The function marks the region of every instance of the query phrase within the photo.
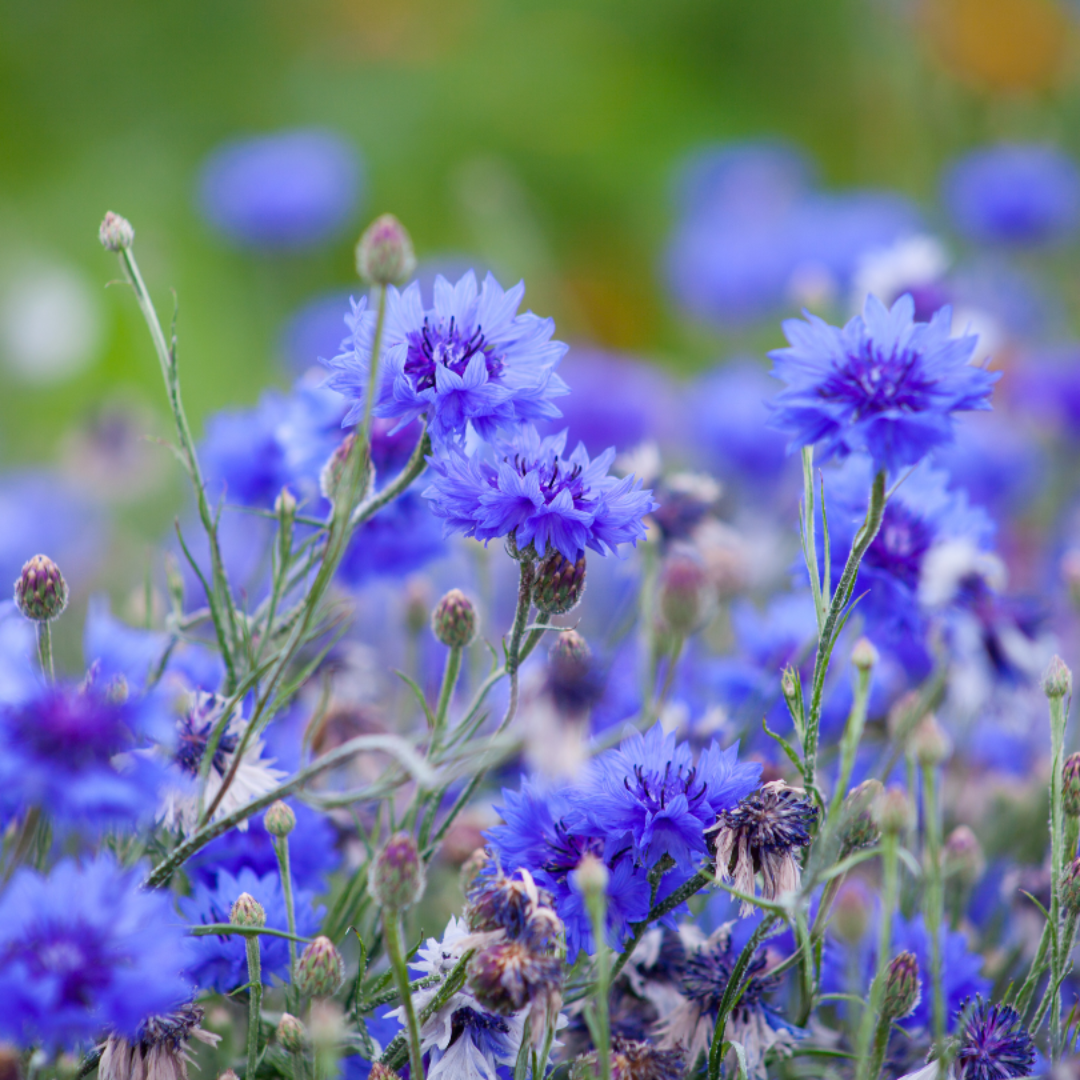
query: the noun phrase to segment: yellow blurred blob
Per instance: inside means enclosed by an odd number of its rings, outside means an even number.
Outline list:
[[[990,89],[1003,91],[1046,90],[1058,84],[1065,74],[1073,48],[1074,27],[1068,15],[1056,0],[923,0],[921,21],[931,49],[952,73],[964,80]]]

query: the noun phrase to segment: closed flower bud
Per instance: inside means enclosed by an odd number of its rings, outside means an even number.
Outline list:
[[[388,1066],[377,1061],[372,1064],[369,1076],[369,1080],[401,1080],[400,1075]]]
[[[1052,699],[1064,697],[1072,693],[1072,675],[1071,671],[1059,656],[1055,655],[1051,660],[1043,677],[1043,689],[1047,697]]]
[[[549,661],[553,664],[571,666],[588,665],[592,657],[591,649],[585,639],[576,630],[567,630],[560,633],[548,653]]]
[[[428,623],[431,606],[430,587],[426,578],[416,575],[407,579],[405,593],[405,624],[407,632],[413,637],[419,635]]]
[[[264,818],[264,824],[268,833],[279,838],[288,836],[296,826],[296,819],[294,811],[282,800],[276,800],[268,809]]]
[[[896,835],[906,830],[911,823],[912,809],[910,801],[905,791],[897,786],[889,786],[877,804],[877,820],[882,832]]]
[[[274,512],[280,517],[290,518],[295,515],[297,508],[297,500],[288,487],[283,487],[274,502]]]
[[[363,233],[356,247],[356,266],[361,279],[371,284],[384,285],[401,283],[411,277],[416,268],[416,260],[410,236],[393,214],[384,214],[375,220]]]
[[[903,695],[891,706],[886,719],[886,728],[890,739],[896,740],[905,738],[919,718],[921,696],[919,692],[912,690]]]
[[[1063,766],[1063,801],[1065,814],[1073,818],[1080,818],[1080,751],[1068,757]]]
[[[551,549],[537,567],[533,593],[533,602],[539,611],[548,614],[565,614],[577,606],[583,596],[586,580],[586,559],[583,552],[576,561],[567,560],[558,550]]]
[[[943,867],[946,875],[955,878],[964,888],[971,888],[981,877],[985,868],[985,860],[981,846],[973,831],[967,825],[959,825],[951,832],[943,848]]]
[[[661,570],[659,589],[659,607],[665,623],[672,632],[683,637],[690,635],[702,626],[710,614],[712,606],[708,576],[700,560],[688,554],[674,554],[667,559]]]
[[[444,595],[437,605],[432,615],[432,630],[438,642],[451,648],[465,648],[474,641],[477,630],[477,620],[475,608],[472,603],[464,593],[457,589],[452,589]]]
[[[1071,914],[1080,914],[1080,857],[1074,859],[1066,870],[1061,883],[1061,901],[1067,911]]]
[[[110,210],[105,215],[99,228],[99,239],[104,248],[111,252],[119,252],[130,248],[134,240],[134,229],[128,220]]]
[[[879,659],[878,649],[865,637],[861,637],[854,645],[851,656],[852,663],[858,670],[869,671],[876,665]]]
[[[849,883],[841,889],[835,903],[832,925],[842,940],[853,945],[861,941],[870,926],[871,910],[866,894],[858,884]]]
[[[14,599],[19,609],[26,618],[39,622],[51,621],[59,616],[66,608],[69,594],[67,585],[58,567],[48,556],[38,554],[23,564],[21,573],[14,586]]]
[[[294,977],[294,984],[302,995],[310,997],[331,997],[340,989],[344,982],[345,974],[343,958],[330,939],[324,936],[318,936],[306,946],[297,962]]]
[[[606,891],[610,876],[608,869],[602,860],[594,855],[587,853],[581,859],[572,875],[573,880],[577,887],[586,898],[603,896]]]
[[[910,952],[905,951],[894,957],[889,966],[886,981],[882,1012],[892,1020],[898,1020],[910,1015],[920,1001],[921,983],[917,958]]]
[[[495,944],[474,955],[467,968],[469,989],[484,1008],[499,1015],[509,1015],[540,999],[547,999],[560,992],[562,979],[562,963],[557,957],[539,954],[531,949],[521,940],[506,940]]]
[[[303,1051],[307,1044],[308,1038],[306,1030],[302,1022],[294,1016],[286,1012],[282,1014],[277,1029],[277,1040],[284,1050],[290,1053],[295,1053]]]
[[[400,912],[416,903],[422,895],[425,887],[425,877],[423,865],[415,841],[411,835],[406,833],[397,833],[389,839],[374,860],[369,871],[369,890],[378,905],[391,911]]]
[[[320,492],[330,503],[335,503],[342,494],[341,488],[345,481],[347,464],[356,442],[357,435],[353,432],[345,436],[330,456],[320,473]],[[368,481],[374,477],[369,460],[366,465]]]
[[[842,805],[839,824],[840,854],[841,859],[853,852],[876,844],[880,837],[880,827],[875,815],[877,804],[883,793],[883,785],[877,779],[869,779],[858,785],[849,792]]]
[[[802,703],[800,696],[799,683],[795,669],[791,667],[784,667],[781,676],[781,691],[791,713],[796,716],[801,715]]]
[[[911,748],[921,765],[937,766],[947,759],[951,752],[951,741],[933,715],[928,715],[921,720],[912,735]]]
[[[230,913],[230,921],[233,925],[250,928],[263,928],[266,923],[266,915],[263,906],[249,894],[245,892],[238,897],[232,906]]]

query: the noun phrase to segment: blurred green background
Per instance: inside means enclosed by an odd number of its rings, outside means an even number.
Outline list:
[[[407,223],[422,258],[445,253],[473,256],[510,280],[526,277],[528,306],[557,320],[560,337],[634,351],[678,370],[694,370],[745,342],[687,321],[670,306],[660,285],[659,264],[672,215],[671,182],[677,163],[702,144],[765,134],[792,137],[818,158],[826,184],[872,184],[928,198],[943,160],[967,146],[998,137],[1048,138],[1080,151],[1080,118],[1074,84],[1078,12],[1049,0],[663,0],[380,0],[182,0],[15,3],[4,1],[0,39],[0,288],[9,290],[31,266],[62,266],[82,276],[97,293],[118,270],[96,241],[97,224],[108,208],[133,220],[143,272],[166,317],[176,289],[185,395],[196,430],[211,409],[253,402],[265,385],[289,381],[279,355],[281,327],[299,305],[324,291],[354,284],[352,244],[365,221],[388,209]],[[194,196],[199,165],[225,139],[306,125],[330,127],[355,143],[365,166],[363,201],[351,231],[312,254],[235,252],[197,214]],[[99,336],[91,364],[69,379],[38,386],[17,378],[0,362],[0,461],[55,461],[67,432],[117,396],[162,412],[158,369],[137,312],[125,289],[100,293]]]

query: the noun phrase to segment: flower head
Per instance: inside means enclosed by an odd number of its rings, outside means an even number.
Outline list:
[[[552,339],[554,321],[518,311],[524,292],[524,282],[505,292],[489,273],[480,288],[471,270],[454,286],[440,275],[435,282],[433,308],[424,309],[418,282],[401,291],[388,286],[378,391],[373,410],[375,416],[397,418],[402,425],[425,415],[434,445],[462,442],[469,424],[484,438],[511,432],[523,422],[552,419],[561,415],[549,399],[567,392],[567,387],[554,370],[568,347]],[[332,372],[327,383],[352,403],[344,423],[354,424],[364,413],[376,319],[365,299],[355,302],[346,322],[351,334],[343,341],[341,354],[326,363]]]
[[[1000,375],[969,364],[977,342],[974,335],[951,337],[952,309],[942,308],[927,323],[915,322],[913,298],[905,294],[888,310],[873,295],[867,298],[864,311],[839,329],[808,313],[804,320],[787,320],[783,326],[790,345],[771,353],[775,376],[788,385],[775,398],[774,425],[789,434],[791,449],[821,443],[824,458],[844,457],[853,452],[868,452],[877,469],[895,471],[917,462],[930,451],[953,441],[953,412],[989,408],[990,389]]]
[[[430,460],[433,478],[424,494],[436,515],[444,519],[446,535],[457,532],[485,541],[513,535],[519,550],[531,545],[540,557],[554,549],[575,564],[587,547],[606,555],[625,543],[635,543],[646,536],[642,518],[657,506],[651,495],[632,475],[621,479],[607,475],[615,454],[611,448],[592,462],[582,443],[565,458],[566,431],[542,439],[532,425],[524,425],[512,440],[498,445],[493,461],[480,454],[469,457],[455,451]]]
[[[1009,1080],[1030,1075],[1035,1065],[1035,1050],[1033,1041],[1016,1010],[1007,1005],[992,1005],[978,996],[973,1009],[963,1026],[955,1062],[957,1080]]]
[[[190,996],[190,985],[181,975],[190,945],[166,893],[142,890],[140,870],[122,870],[110,854],[80,865],[70,860],[57,864],[47,877],[27,868],[18,871],[0,899],[0,1035],[27,1047],[36,1042],[68,1046],[94,1037],[104,1028],[123,1036],[134,1036],[147,1015],[168,1013]]]
[[[148,1017],[140,1026],[132,1039],[112,1034],[105,1043],[99,1066],[100,1080],[187,1080],[189,1062],[188,1043],[191,1038],[214,1048],[222,1036],[202,1030],[203,1008],[189,1002],[169,1014]]]
[[[686,1073],[685,1054],[681,1048],[663,1049],[646,1040],[639,1040],[615,1036],[611,1044],[611,1075],[614,1080],[682,1080]],[[593,1051],[577,1060],[571,1070],[572,1080],[584,1080],[599,1075],[597,1051]]]

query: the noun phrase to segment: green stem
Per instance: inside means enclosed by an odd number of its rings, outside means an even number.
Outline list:
[[[260,945],[258,935],[250,935],[245,938],[249,986],[249,1017],[247,1037],[247,1069],[244,1080],[255,1080],[259,1054],[259,1039],[261,1023],[261,1004],[262,994]]]
[[[606,942],[606,915],[607,899],[605,890],[591,888],[586,891],[586,903],[590,917],[595,949],[595,963],[596,977],[594,1003],[594,1033],[600,1069],[600,1080],[611,1080],[611,1053],[609,999],[611,980],[610,950]]]
[[[408,973],[402,943],[402,933],[399,913],[383,909],[384,938],[391,968],[405,1014],[409,1054],[410,1076],[423,1080],[424,1075],[419,1026],[410,989]]]
[[[840,813],[853,769],[857,750],[863,734],[866,719],[871,676],[871,667],[858,667],[856,671],[853,703],[840,743],[840,771],[827,816],[827,825],[833,827],[838,822]]]
[[[935,1046],[940,1056],[944,1048],[946,1002],[943,989],[942,936],[944,917],[944,897],[941,850],[941,824],[937,796],[938,775],[934,765],[927,763],[922,766],[922,779],[925,843],[923,907],[927,930],[930,940],[930,980],[932,988],[932,1026]]]
[[[1051,964],[1053,998],[1050,1004],[1050,1044],[1052,1064],[1056,1064],[1061,1052],[1062,1043],[1060,986],[1064,980],[1069,954],[1063,933],[1062,920],[1061,887],[1066,868],[1063,802],[1063,774],[1065,731],[1067,720],[1067,698],[1062,695],[1049,696],[1052,745],[1050,795],[1051,869],[1051,900],[1050,913],[1051,923],[1057,933],[1051,940],[1052,959]]]
[[[37,623],[37,633],[39,660],[43,675],[49,684],[55,683],[55,675],[52,644],[51,625],[50,620],[42,620]]]
[[[295,907],[291,874],[289,844],[287,836],[276,836],[272,839],[278,866],[286,909],[288,932],[294,936],[289,939],[290,972],[296,969],[297,954],[295,937],[296,933]]]
[[[460,673],[463,651],[460,647],[451,647],[447,655],[442,682],[434,719],[434,726],[432,734],[432,747],[436,746],[442,730],[444,728],[449,707]]]
[[[1048,957],[1050,952],[1051,936],[1050,922],[1044,926],[1037,951],[1030,967],[1029,972],[1016,997],[1015,1007],[1020,1016],[1024,1017],[1029,1009],[1039,982],[1048,965]]]
[[[519,562],[519,584],[517,605],[507,650],[505,668],[510,680],[510,695],[507,710],[496,733],[500,733],[507,728],[516,713],[519,694],[519,669],[522,658],[521,653],[522,645],[532,605],[532,596],[535,568],[533,559],[528,555],[519,553],[512,537],[510,541],[511,552]]]
[[[804,493],[802,532],[803,553],[810,579],[812,596],[819,635],[823,632],[826,615],[827,598],[823,596],[816,546],[816,520],[815,497],[813,478],[813,446],[802,448],[803,485]]]

